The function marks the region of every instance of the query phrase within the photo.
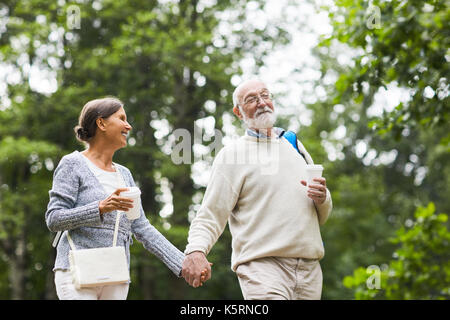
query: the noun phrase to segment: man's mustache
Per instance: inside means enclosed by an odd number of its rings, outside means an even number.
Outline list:
[[[267,106],[265,106],[264,109],[258,109],[255,113],[254,117],[258,117],[260,115],[265,112],[273,113],[273,110],[271,109]]]

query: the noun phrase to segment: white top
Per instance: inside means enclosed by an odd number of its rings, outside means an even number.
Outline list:
[[[299,182],[307,178],[306,163],[302,156],[284,139],[260,139],[246,135],[237,141],[222,148],[214,160],[211,176],[200,208],[190,227],[186,254],[198,250],[208,254],[228,222],[232,237],[232,268],[234,272],[239,264],[256,259],[270,256],[320,259],[325,255],[319,225],[325,223],[332,209],[331,195],[328,188],[325,203],[316,206],[307,195],[307,188]],[[308,162],[313,163],[305,148]]]
[[[81,153],[86,161],[90,170],[98,180],[105,190],[105,192],[109,195],[119,188],[125,188],[126,186],[121,174],[118,172],[114,162],[113,161],[113,166],[116,171],[115,172],[111,172],[101,169],[94,164],[91,160]]]

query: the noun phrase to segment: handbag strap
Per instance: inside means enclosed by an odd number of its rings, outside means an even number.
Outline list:
[[[115,247],[117,243],[118,229],[120,222],[120,217],[122,212],[118,211],[116,215],[116,220],[114,232],[113,241],[112,246]],[[75,246],[71,237],[70,238],[69,230],[67,230],[67,238],[70,246],[72,250],[76,250]]]
[[[124,212],[118,211],[117,210],[117,215],[116,219],[115,228],[112,247],[115,247],[117,242],[118,230],[119,225],[120,221],[120,215]],[[120,172],[118,167],[113,163],[113,167],[116,171],[116,178],[118,179],[119,185],[121,184],[124,179],[123,178],[121,172]]]
[[[69,230],[67,230],[67,238],[70,246],[72,250],[76,250],[75,247],[74,243],[73,242],[71,236],[70,238]]]
[[[116,220],[114,234],[113,238],[113,242],[112,246],[115,247],[117,243],[118,229],[120,221],[120,217],[122,213],[123,212],[118,211],[116,215]]]

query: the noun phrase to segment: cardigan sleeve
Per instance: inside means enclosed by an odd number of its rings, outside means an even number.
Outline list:
[[[131,226],[131,230],[137,240],[142,243],[145,249],[152,253],[162,261],[177,277],[181,276],[182,265],[185,255],[178,249],[167,239],[152,225],[150,223],[146,216],[142,206],[141,200],[139,204],[140,208],[140,218],[134,220]],[[136,186],[133,178],[129,170],[125,169],[129,180],[132,186]]]
[[[99,201],[95,201],[83,206],[75,207],[77,200],[79,184],[79,178],[77,174],[76,165],[67,158],[63,157],[54,172],[52,188],[49,192],[50,198],[45,216],[47,226],[51,232],[69,230],[86,226],[93,226],[101,224],[101,218],[98,205]]]

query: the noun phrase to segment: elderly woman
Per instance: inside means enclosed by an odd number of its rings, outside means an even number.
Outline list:
[[[63,232],[57,248],[57,254],[54,267],[56,288],[59,299],[126,299],[128,293],[129,283],[109,285],[77,289],[72,280],[69,263],[70,239],[77,249],[107,247],[111,246],[116,222],[116,214],[127,211],[134,206],[129,198],[121,197],[120,193],[135,185],[132,175],[126,167],[113,162],[114,153],[127,145],[127,135],[132,128],[127,121],[127,117],[121,101],[115,98],[108,97],[89,101],[82,109],[79,119],[79,124],[74,128],[77,138],[88,146],[88,149],[82,152],[75,151],[63,157],[54,173],[52,189],[49,191],[50,199],[45,217],[48,228],[54,232],[58,231]],[[149,251],[155,255],[178,277],[181,273],[184,254],[175,247],[157,230],[151,225],[144,213],[140,202],[140,218],[130,221],[124,213],[120,216],[117,239],[117,245],[125,247],[128,266],[130,261],[129,247],[132,241],[132,234]],[[66,230],[71,231],[68,238]]]

